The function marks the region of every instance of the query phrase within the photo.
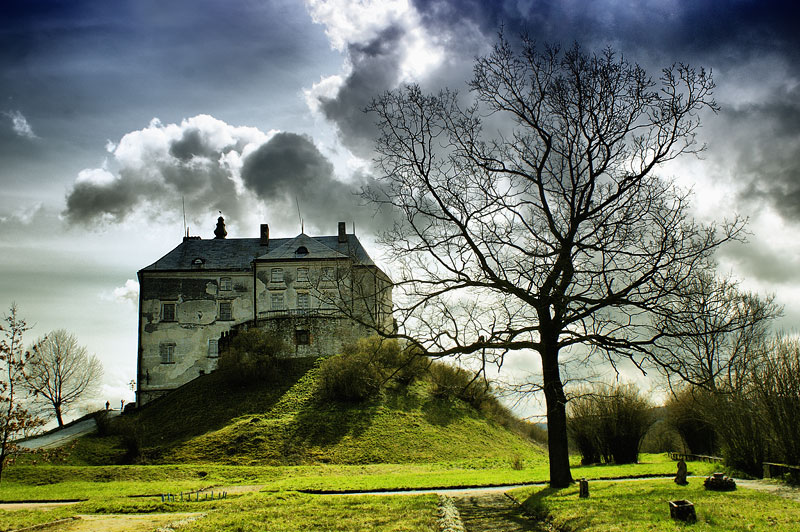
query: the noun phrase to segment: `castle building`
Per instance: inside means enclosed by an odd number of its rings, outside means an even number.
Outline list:
[[[221,341],[240,330],[257,327],[279,337],[290,349],[289,356],[316,356],[337,354],[344,344],[375,333],[375,329],[389,331],[393,329],[391,279],[374,264],[354,233],[346,233],[345,222],[339,222],[337,235],[313,237],[302,233],[293,238],[270,239],[268,224],[262,224],[260,238],[227,239],[223,220],[220,216],[213,240],[187,235],[177,247],[137,273],[140,286],[137,376],[137,404],[142,405],[216,368]]]

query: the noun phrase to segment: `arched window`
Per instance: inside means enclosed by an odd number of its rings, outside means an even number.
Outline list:
[[[308,255],[309,251],[308,250],[305,246],[302,246],[298,247],[295,253],[296,257],[301,258],[302,258]]]

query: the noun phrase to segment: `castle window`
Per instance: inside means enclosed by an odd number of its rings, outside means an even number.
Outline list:
[[[270,277],[270,282],[275,283],[283,282],[284,278],[283,273],[283,268],[271,268]]]
[[[336,308],[336,300],[337,292],[329,290],[324,291],[320,292],[319,296],[318,296],[321,302],[321,306],[328,308]]]
[[[322,270],[322,274],[321,276],[323,281],[333,281],[334,279],[335,270],[334,267],[323,267]]]
[[[219,351],[218,340],[214,339],[210,339],[208,345],[208,357],[215,358],[219,356]]]
[[[295,330],[295,341],[296,345],[310,345],[310,334],[308,330]]]
[[[297,293],[297,308],[299,309],[306,310],[310,308],[310,298],[308,293]]]
[[[298,258],[302,258],[308,255],[309,253],[308,249],[304,246],[299,246],[301,247],[298,247],[295,253],[296,257]]]
[[[283,293],[272,293],[270,297],[271,299],[271,310],[284,310],[284,297]]]
[[[174,357],[175,343],[160,343],[159,347],[161,362],[163,364],[170,364],[175,363]]]
[[[297,281],[300,282],[308,282],[309,269],[307,268],[298,268],[297,271]]]
[[[162,310],[161,321],[168,322],[175,322],[175,317],[176,303],[162,303]]]
[[[219,321],[228,321],[233,320],[232,311],[232,303],[228,301],[224,301],[219,303]]]
[[[219,283],[219,287],[221,291],[230,291],[232,288],[232,281],[230,277],[221,277]]]

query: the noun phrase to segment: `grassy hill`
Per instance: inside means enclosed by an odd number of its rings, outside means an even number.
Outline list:
[[[373,400],[353,403],[324,400],[319,391],[320,360],[295,359],[282,362],[269,376],[251,384],[232,383],[221,371],[200,377],[169,395],[145,406],[134,416],[124,416],[107,428],[107,435],[84,438],[73,452],[73,463],[120,463],[134,458],[130,451],[139,452],[135,460],[156,463],[216,463],[249,465],[264,464],[277,465],[323,463],[355,464],[524,459],[528,462],[545,460],[542,447],[508,427],[510,420],[501,416],[491,418],[460,399],[437,397],[429,380],[417,379],[411,384],[395,384],[384,389]]]

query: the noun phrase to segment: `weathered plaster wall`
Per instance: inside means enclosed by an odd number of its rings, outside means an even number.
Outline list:
[[[288,317],[284,318],[265,320],[259,324],[260,328],[280,338],[292,351],[294,356],[326,356],[341,353],[344,345],[354,342],[360,338],[368,336],[372,333],[368,328],[361,326],[350,320],[342,317]],[[298,330],[309,331],[309,345],[296,345],[296,334]]]
[[[327,309],[323,314],[333,311],[334,307],[326,298],[333,297],[358,309],[363,318],[391,330],[391,286],[387,277],[374,268],[351,268],[347,261],[335,260],[301,260],[257,264],[255,275],[256,309],[253,305],[254,276],[252,271],[231,273],[198,270],[189,272],[143,272],[141,280],[141,362],[139,380],[139,401],[143,404],[216,368],[218,358],[209,356],[209,341],[218,339],[236,325],[248,322],[258,315],[260,327],[280,337],[295,356],[321,356],[339,353],[344,345],[372,334],[372,330],[341,315],[335,316],[320,315],[319,309]],[[309,315],[297,315],[299,293],[309,294]],[[162,363],[161,344],[174,344],[174,354],[172,363]],[[272,293],[283,294],[284,314],[272,312]],[[232,320],[220,320],[220,302],[231,302]],[[163,303],[175,303],[175,321],[164,321]],[[283,281],[271,282],[271,269],[275,267],[283,268]],[[308,331],[308,345],[297,343],[297,331]],[[298,280],[298,268],[309,268],[308,280]],[[230,278],[230,290],[222,289],[220,278]],[[332,279],[322,275],[325,267],[335,269]]]
[[[141,360],[139,390],[142,403],[158,395],[160,391],[173,389],[199,376],[216,368],[217,358],[209,355],[209,340],[216,340],[233,325],[253,318],[252,277],[249,273],[199,272],[144,274],[141,281],[142,304]],[[174,344],[173,363],[162,363],[161,344]],[[165,321],[163,314],[163,303],[175,303],[175,321]],[[220,320],[220,302],[231,302],[232,320]],[[220,280],[223,276],[231,279],[230,290],[220,290]]]

